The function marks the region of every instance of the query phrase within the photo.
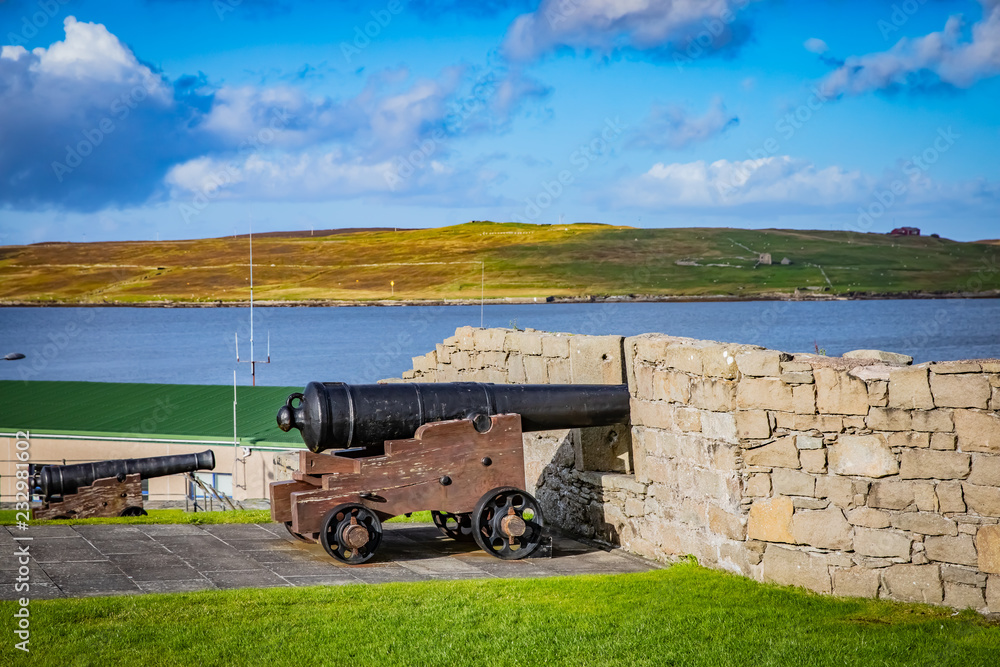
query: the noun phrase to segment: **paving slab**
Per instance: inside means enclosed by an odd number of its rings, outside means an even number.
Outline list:
[[[150,524],[134,526],[47,526],[29,528],[31,594],[33,598],[177,592],[253,587],[365,584],[463,579],[543,577],[577,574],[638,572],[662,567],[656,563],[560,535],[553,537],[553,557],[501,561],[480,550],[473,542],[458,542],[442,536],[432,525],[389,523],[383,526],[383,539],[375,560],[359,566],[349,566],[331,558],[320,545],[297,541],[279,524],[177,525]],[[15,599],[14,582],[18,568],[0,569],[0,599]],[[0,536],[13,543],[8,527],[0,531]]]

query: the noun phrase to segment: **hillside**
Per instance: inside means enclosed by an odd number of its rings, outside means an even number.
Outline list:
[[[962,243],[932,237],[905,237],[826,231],[708,229],[641,229],[593,224],[551,225],[475,222],[439,229],[363,231],[316,236],[284,234],[256,236],[253,243],[255,298],[264,301],[362,301],[479,300],[483,271],[486,298],[513,298],[637,296],[749,297],[785,294],[836,295],[925,293],[981,293],[1000,290],[997,246],[983,243]],[[248,299],[248,242],[245,236],[184,241],[152,242],[55,243],[0,247],[0,303],[85,303],[242,302]],[[771,253],[774,265],[757,265],[758,253]]]

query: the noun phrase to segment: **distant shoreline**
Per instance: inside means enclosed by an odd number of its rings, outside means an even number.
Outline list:
[[[590,303],[671,303],[777,301],[808,301],[812,302],[882,300],[983,299],[1000,298],[1000,289],[986,292],[951,292],[869,293],[819,294],[803,293],[791,294],[787,293],[757,294],[744,296],[724,295],[644,295],[524,298],[460,299],[392,300],[351,301],[347,300],[255,300],[254,305],[261,307],[374,307],[443,306],[510,305],[585,304]],[[204,308],[249,307],[250,301],[157,301],[135,302],[47,302],[10,300],[0,302],[0,307],[127,307],[150,308]]]

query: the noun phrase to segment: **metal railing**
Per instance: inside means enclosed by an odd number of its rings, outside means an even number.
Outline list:
[[[204,496],[199,497],[199,494],[190,492],[190,485],[189,491],[185,496],[185,510],[190,512],[207,511],[219,511],[245,509],[241,503],[221,492],[212,485],[199,478],[194,473],[184,473],[189,483],[204,491]],[[215,507],[217,501],[219,510]]]

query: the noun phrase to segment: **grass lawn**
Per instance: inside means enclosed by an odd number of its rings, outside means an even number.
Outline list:
[[[1000,654],[1000,627],[970,612],[955,615],[948,609],[865,600],[824,597],[799,590],[755,583],[743,578],[684,563],[668,569],[637,574],[541,579],[474,580],[284,589],[248,589],[218,592],[40,601],[31,602],[31,655],[16,651],[10,633],[0,647],[0,664],[97,665],[272,665],[297,664],[387,665],[736,665],[929,665],[997,665]],[[9,620],[15,603],[1,602],[0,613]]]
[[[29,525],[100,525],[119,524],[128,525],[151,524],[219,524],[244,523],[270,523],[271,519],[270,510],[241,510],[218,512],[204,512],[192,513],[177,509],[167,509],[165,510],[148,510],[148,516],[32,521]],[[402,516],[391,518],[389,522],[431,523],[431,517],[429,512],[415,512],[409,517]],[[16,525],[15,510],[0,510],[0,525]]]

